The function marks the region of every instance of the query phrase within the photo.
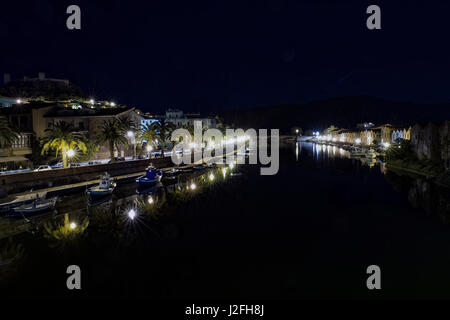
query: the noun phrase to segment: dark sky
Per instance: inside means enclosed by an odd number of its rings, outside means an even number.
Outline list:
[[[416,102],[450,102],[450,24],[449,20],[450,4],[443,1],[397,1],[381,2],[367,1],[247,1],[215,0],[203,1],[120,1],[116,0],[100,1],[28,1],[2,1],[0,13],[0,36],[1,40],[0,73],[9,72],[13,78],[36,76],[39,71],[46,72],[47,76],[68,78],[94,97],[114,100],[150,111],[160,111],[168,107],[176,107],[191,111],[214,112],[225,109],[286,103],[300,103],[315,99],[346,95],[371,95],[384,98],[409,100]],[[82,30],[72,32],[66,28],[66,7],[71,4],[79,4],[82,12]],[[372,3],[381,6],[382,29],[371,31],[366,28],[366,7]]]

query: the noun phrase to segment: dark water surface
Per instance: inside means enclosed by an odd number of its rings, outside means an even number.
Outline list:
[[[450,297],[450,228],[447,222],[450,202],[448,191],[422,180],[384,171],[382,164],[349,158],[345,151],[330,147],[302,144],[287,146],[280,151],[280,170],[276,176],[260,176],[258,166],[241,165],[224,175],[221,168],[195,175],[188,174],[181,177],[178,187],[173,185],[176,181],[163,181],[164,186],[151,195],[154,203],[149,204],[149,195],[137,195],[134,182],[122,184],[108,202],[89,208],[84,193],[67,195],[60,198],[56,212],[27,221],[0,218],[0,284],[2,297],[122,297],[200,299],[230,298],[276,299],[283,298],[371,298]],[[80,265],[82,272],[82,291],[69,291],[66,287],[66,267],[73,264]],[[366,289],[366,267],[373,264],[380,265],[382,290],[375,292]],[[138,215],[132,221],[126,214],[133,207]],[[195,190],[187,188],[193,183],[197,184]]]

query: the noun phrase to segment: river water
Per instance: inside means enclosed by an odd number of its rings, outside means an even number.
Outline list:
[[[295,298],[373,298],[450,297],[450,227],[448,223],[450,204],[448,191],[421,179],[387,171],[381,162],[350,158],[346,151],[333,147],[303,143],[284,146],[280,151],[280,170],[276,176],[261,176],[257,165],[240,165],[232,169],[217,168],[197,173],[187,173],[174,180],[164,180],[162,185],[138,195],[134,182],[120,184],[111,198],[89,206],[84,192],[61,196],[54,212],[27,219],[0,218],[0,291],[2,297],[55,297],[62,298],[133,297],[163,299],[234,299],[241,298],[264,299]],[[381,290],[369,291],[366,286],[366,267],[377,264],[381,269]],[[82,273],[82,289],[69,291],[66,286],[68,265],[79,265]]]

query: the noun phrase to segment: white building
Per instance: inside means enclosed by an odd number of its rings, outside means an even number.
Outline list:
[[[202,121],[202,128],[206,129],[213,128],[217,128],[217,122],[215,118],[211,117],[203,117],[199,114],[184,114],[183,111],[176,109],[170,109],[166,111],[165,119],[177,126],[194,126],[194,121]]]

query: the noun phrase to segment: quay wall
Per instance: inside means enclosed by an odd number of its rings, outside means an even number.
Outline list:
[[[134,173],[141,171],[143,172],[150,163],[159,168],[168,167],[173,165],[170,157],[163,158],[156,158],[140,160],[124,161],[107,164],[102,164],[78,167],[55,169],[47,171],[21,173],[4,175],[0,175],[0,197],[13,193],[23,192],[28,190],[45,188],[81,182],[96,179],[106,171],[112,176],[116,176]]]

